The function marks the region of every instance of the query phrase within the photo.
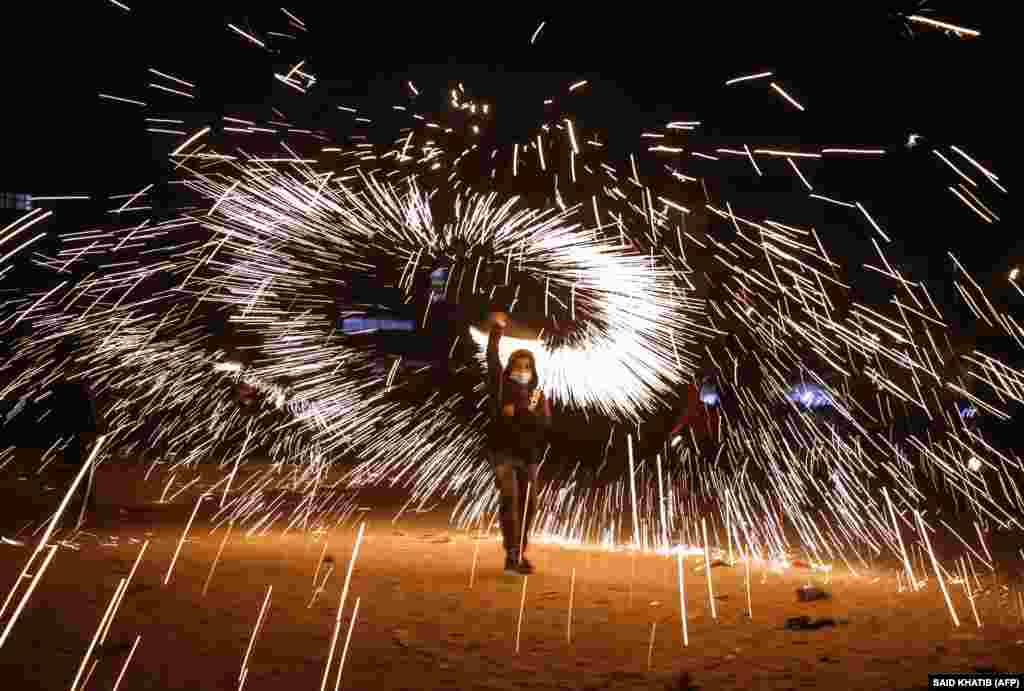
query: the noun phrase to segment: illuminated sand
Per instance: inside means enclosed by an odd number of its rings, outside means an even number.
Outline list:
[[[538,545],[531,552],[539,572],[528,578],[519,655],[514,648],[524,581],[503,575],[498,542],[482,541],[471,591],[468,587],[476,545],[471,534],[447,530],[443,506],[428,514],[405,514],[392,526],[399,497],[367,497],[366,527],[347,598],[335,662],[339,659],[356,597],[361,602],[340,686],[347,689],[564,689],[569,688],[660,689],[686,671],[702,689],[807,687],[881,689],[925,688],[929,671],[970,671],[983,666],[1019,672],[1024,628],[1013,601],[1017,593],[997,587],[975,600],[984,627],[978,630],[961,587],[950,588],[962,625],[955,630],[933,578],[922,592],[898,594],[893,568],[854,577],[839,565],[829,587],[833,600],[797,604],[794,589],[808,582],[808,571],[751,571],[753,619],[747,619],[744,568],[712,569],[718,619],[711,619],[705,574],[696,556],[685,560],[689,646],[683,649],[674,559],[637,555],[632,555]],[[118,582],[126,577],[146,537],[151,541],[114,621],[105,648],[86,689],[111,689],[136,636],[142,637],[122,684],[123,689],[238,689],[242,662],[269,585],[273,593],[249,660],[244,689],[320,689],[342,587],[358,526],[353,520],[324,536],[335,565],[324,592],[310,609],[311,583],[324,544],[293,530],[282,538],[283,522],[273,525],[266,536],[246,538],[244,528],[230,536],[205,598],[200,595],[225,530],[209,533],[215,499],[202,506],[166,587],[161,584],[197,498],[194,489],[220,478],[213,470],[168,505],[154,504],[167,480],[159,470],[144,484],[141,469],[109,466],[99,471],[101,514],[77,540],[79,551],[61,547],[0,654],[0,676],[17,688],[68,689]],[[20,480],[10,466],[0,475],[0,495],[5,497],[0,534],[10,539],[31,519],[38,521],[17,537],[25,546],[0,545],[0,586],[6,595],[34,545],[29,535],[57,498],[41,504],[38,477]],[[785,618],[802,615],[850,620],[848,624],[814,631],[784,631]],[[571,646],[565,642],[571,572],[576,568]],[[983,583],[992,584],[992,575],[978,573]],[[180,474],[178,487],[194,479]]]

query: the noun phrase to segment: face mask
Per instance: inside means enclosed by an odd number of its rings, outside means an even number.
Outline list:
[[[508,376],[515,382],[521,385],[528,385],[532,376],[528,373],[512,373]]]

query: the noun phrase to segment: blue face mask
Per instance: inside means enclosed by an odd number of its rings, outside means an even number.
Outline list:
[[[509,377],[513,381],[521,385],[528,385],[530,381],[531,377],[530,373],[510,373]]]

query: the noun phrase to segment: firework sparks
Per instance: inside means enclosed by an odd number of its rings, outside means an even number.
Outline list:
[[[13,355],[3,396],[35,401],[59,367],[48,348],[66,333],[86,336],[83,376],[139,406],[113,405],[117,441],[136,450],[164,442],[180,455],[168,467],[162,500],[174,501],[198,480],[183,481],[201,460],[216,457],[224,474],[215,524],[227,527],[203,588],[205,595],[233,527],[263,536],[275,525],[307,530],[355,515],[358,504],[322,487],[335,455],[350,454],[359,460],[337,486],[404,485],[420,509],[438,494],[457,493],[456,522],[477,526],[497,502],[482,456],[482,396],[471,386],[415,394],[430,369],[395,356],[383,365],[357,339],[373,332],[338,334],[338,322],[370,313],[354,287],[360,281],[390,286],[426,327],[443,318],[423,287],[439,266],[446,273],[430,293],[457,306],[484,299],[513,307],[544,304],[545,327],[535,339],[503,339],[500,358],[523,346],[534,352],[543,390],[557,405],[634,426],[698,373],[713,372],[724,400],[712,448],[691,428],[653,458],[638,451],[636,434],[610,434],[603,454],[629,470],[608,487],[588,488],[579,464],[544,487],[536,521],[540,539],[568,545],[591,542],[676,553],[684,645],[688,645],[681,547],[702,553],[714,617],[708,524],[723,526],[731,563],[734,543],[745,563],[748,616],[752,616],[749,561],[760,553],[772,564],[789,564],[787,528],[793,525],[815,564],[841,559],[852,569],[886,548],[903,564],[901,582],[918,591],[924,555],[901,535],[913,513],[954,622],[959,623],[919,514],[925,497],[918,473],[983,519],[1009,522],[1024,505],[1018,487],[1021,467],[959,417],[948,399],[956,397],[997,418],[1024,396],[1022,372],[979,351],[959,359],[961,374],[944,376],[948,323],[923,285],[903,277],[872,239],[883,266],[865,266],[900,295],[877,310],[854,302],[846,270],[825,248],[830,234],[749,204],[723,182],[737,169],[769,179],[777,162],[807,205],[812,198],[861,216],[890,245],[890,238],[867,210],[886,207],[828,187],[817,170],[855,158],[886,166],[886,150],[752,141],[709,136],[698,119],[648,125],[635,156],[604,159],[607,137],[587,114],[547,109],[547,122],[484,151],[488,106],[475,100],[469,83],[443,95],[448,115],[429,112],[429,89],[407,81],[409,103],[385,109],[403,124],[382,144],[370,131],[388,121],[373,104],[335,105],[352,130],[343,138],[290,118],[284,106],[266,120],[228,116],[216,127],[175,118],[146,118],[151,133],[166,135],[184,202],[176,219],[144,222],[156,195],[152,185],[110,197],[112,227],[64,235],[53,257],[37,251],[43,235],[26,232],[52,213],[34,210],[0,232],[4,262],[31,253],[36,266],[57,276],[51,285],[4,303],[3,327],[35,326],[41,334]],[[942,184],[984,224],[999,221],[1000,178],[961,147],[935,144],[934,153],[957,186]],[[231,327],[261,341],[250,364],[207,353],[200,322],[208,306],[224,314]],[[957,263],[957,292],[980,324],[1022,341],[1024,328]],[[148,69],[149,88],[192,101],[197,87],[169,70]],[[302,56],[290,56],[279,78],[298,99],[315,80]],[[503,190],[509,168],[517,184],[554,187],[554,203],[540,208]],[[226,392],[243,382],[270,403],[241,415]],[[289,469],[289,480],[248,469],[257,448],[270,448],[276,470]],[[878,432],[914,415],[928,418],[927,427],[899,440]],[[323,685],[325,689],[362,527],[345,582]],[[265,50],[275,33],[229,26],[236,35]],[[471,326],[447,350],[485,343],[483,331]],[[326,541],[313,578],[311,602],[324,590]],[[175,287],[139,298],[140,287],[160,275]],[[907,19],[965,36],[979,32],[915,16]],[[130,438],[136,421],[150,417],[161,421],[142,438]],[[202,500],[200,495],[165,576],[167,582]],[[979,527],[980,552],[961,541],[986,566],[993,562]],[[566,639],[571,644],[575,568],[570,586]],[[143,101],[100,93],[102,100],[149,108]],[[289,30],[306,31],[305,22],[282,8]],[[726,80],[726,86],[775,76],[762,72]],[[795,109],[806,109],[772,80],[770,87]],[[24,573],[53,537],[51,522]],[[286,490],[303,495],[297,508],[274,493]],[[891,481],[881,500],[872,487],[879,476]],[[826,423],[815,417],[816,405],[836,413]],[[249,142],[263,134],[275,135],[272,146]],[[827,142],[862,142],[836,132]],[[474,586],[478,540],[468,583]],[[35,196],[40,203],[74,196]],[[472,355],[458,365],[471,374]],[[247,652],[238,685],[247,679]]]

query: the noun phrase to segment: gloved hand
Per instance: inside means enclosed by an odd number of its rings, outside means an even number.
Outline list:
[[[542,391],[537,387],[530,395],[529,401],[527,407],[530,412],[536,412],[539,403],[541,399]]]

